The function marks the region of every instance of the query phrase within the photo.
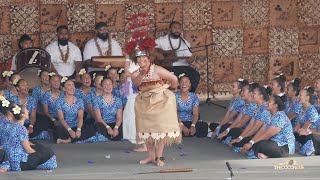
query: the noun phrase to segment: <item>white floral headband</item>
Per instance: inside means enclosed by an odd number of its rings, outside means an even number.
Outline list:
[[[86,73],[86,72],[85,68],[83,68],[79,71],[79,75],[82,75]]]
[[[118,74],[121,74],[124,70],[124,68],[121,68],[118,72]]]
[[[2,103],[2,107],[9,107],[10,103],[8,100],[3,100]]]
[[[40,75],[42,71],[43,70],[38,70],[37,75],[40,76]]]
[[[283,73],[279,73],[281,74],[277,75],[277,78],[280,78],[278,77],[285,75]]]
[[[53,75],[57,75],[53,72],[52,72],[48,74],[50,77],[55,76]]]
[[[105,71],[108,71],[111,67],[111,65],[107,65],[105,68]]]
[[[94,72],[92,80],[93,78],[93,81],[96,77],[96,72],[95,74]]]
[[[20,114],[21,110],[22,109],[18,106],[16,106],[12,109],[14,114]]]
[[[241,82],[245,81],[243,80],[245,79],[240,78],[236,81]]]
[[[181,78],[185,76],[185,73],[183,73],[179,75],[178,78]]]
[[[13,73],[13,71],[4,71],[2,74],[3,77],[10,77]]]
[[[283,92],[277,95],[280,97],[281,97],[285,95],[285,93]]]
[[[310,87],[311,86],[308,86],[304,87],[304,90],[308,90]]]
[[[270,86],[267,85],[262,86],[266,89]]]
[[[20,79],[14,79],[12,83],[13,85],[17,85],[17,84],[19,80]]]
[[[61,83],[65,83],[68,79],[68,78],[64,76],[61,80]]]

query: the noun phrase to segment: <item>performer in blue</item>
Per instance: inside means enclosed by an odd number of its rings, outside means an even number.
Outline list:
[[[297,123],[295,127],[294,128],[294,134],[297,142],[298,141],[301,145],[301,147],[299,153],[303,155],[307,155],[308,156],[314,153],[314,147],[311,139],[311,135],[307,135],[300,134],[300,131],[305,130],[310,131],[310,129],[314,129],[316,128],[316,124],[318,120],[319,116],[315,107],[312,105],[314,92],[314,88],[309,86],[306,86],[301,92],[299,99],[303,107],[303,112],[299,115]]]
[[[37,104],[37,112],[43,112],[42,107],[41,101],[44,94],[46,92],[50,89],[50,87],[48,71],[44,70],[39,70],[38,73],[38,75],[40,79],[40,84],[34,87],[32,91],[32,97],[36,100]]]
[[[272,158],[277,158],[289,156],[289,154],[293,154],[295,149],[295,140],[291,123],[284,111],[285,110],[285,106],[283,97],[280,97],[276,95],[271,95],[268,103],[267,110],[269,110],[271,114],[271,119],[267,125],[263,125],[261,128],[250,141],[243,146],[242,153],[247,154],[248,152],[248,156],[252,155],[261,159]]]
[[[198,98],[196,94],[192,92],[190,92],[191,84],[189,77],[184,74],[178,75],[179,79],[179,83],[180,89],[181,90],[175,93],[178,111],[178,116],[180,121],[181,121],[180,125],[182,129],[183,135],[188,137],[189,136],[206,137],[208,133],[208,123],[201,121],[199,123],[199,102]]]
[[[94,99],[93,108],[95,112],[96,122],[97,122],[95,126],[97,132],[110,140],[120,140],[123,138],[122,127],[122,109],[123,109],[121,100],[117,97],[112,94],[113,86],[113,82],[110,78],[106,78],[102,80],[103,94],[102,96],[98,96],[98,97]]]
[[[211,137],[214,138],[218,137],[219,136],[221,132],[225,131],[230,125],[232,123],[228,123],[228,122],[237,118],[245,104],[245,102],[241,97],[242,88],[246,85],[248,85],[248,81],[241,78],[232,83],[232,91],[233,97],[229,105],[228,110],[222,121],[218,123],[211,123],[209,126],[212,132],[213,130]]]
[[[299,79],[295,79],[290,82],[289,83],[287,87],[287,93],[288,99],[285,104],[286,107],[285,112],[290,120],[293,128],[295,127],[297,122],[297,118],[302,112],[303,107],[302,106],[300,102],[298,97],[300,92],[300,81]]]
[[[61,80],[63,88],[65,92],[65,97],[59,98],[56,102],[56,108],[58,116],[59,124],[56,129],[55,134],[56,144],[64,144],[72,142],[82,143],[85,142],[91,142],[95,140],[95,131],[93,125],[89,124],[83,124],[84,109],[84,105],[83,100],[74,96],[75,90],[75,85],[73,81],[66,78],[68,77],[63,77]]]
[[[11,99],[12,96],[14,96],[18,95],[18,92],[14,84],[15,81],[15,83],[20,79],[21,79],[20,75],[16,73],[11,72],[13,71],[8,71],[6,74],[5,72],[6,76],[4,76],[6,80],[8,85],[10,85],[6,88],[5,93],[5,98],[7,99]]]
[[[24,125],[27,127],[29,133],[29,137],[33,139],[50,139],[49,132],[48,134],[48,129],[52,122],[49,117],[44,116],[37,113],[36,107],[37,103],[35,99],[31,96],[29,96],[29,88],[28,83],[27,81],[23,79],[19,79],[18,82],[13,82],[16,87],[18,91],[18,95],[17,96],[13,96],[12,95],[11,100],[19,106],[24,106],[28,109],[29,115],[28,120],[27,118]]]

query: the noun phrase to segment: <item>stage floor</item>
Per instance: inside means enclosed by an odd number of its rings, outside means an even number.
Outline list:
[[[298,156],[278,159],[256,160],[250,160],[238,153],[234,153],[231,149],[216,141],[208,138],[184,138],[182,145],[174,145],[168,148],[165,153],[166,163],[165,167],[158,167],[152,164],[146,165],[142,165],[138,164],[139,160],[145,157],[145,153],[132,152],[133,145],[128,142],[112,142],[89,144],[78,144],[58,145],[51,143],[44,143],[48,146],[51,146],[58,158],[58,168],[52,171],[39,171],[39,170],[24,172],[8,172],[0,175],[0,179],[226,179],[231,176],[225,164],[229,162],[233,170],[236,179],[319,179],[320,156],[304,157]],[[200,104],[201,112],[201,119],[212,122],[220,119],[224,115],[225,110],[213,105]],[[304,170],[275,170],[274,165],[286,162],[293,159],[299,164],[304,166]],[[140,173],[156,172],[162,169],[170,169],[172,168],[192,168],[194,172],[182,173],[161,173],[139,174]],[[218,101],[219,104],[226,105],[227,101]]]

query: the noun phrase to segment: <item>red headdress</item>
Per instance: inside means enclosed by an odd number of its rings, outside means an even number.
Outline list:
[[[137,13],[139,14],[135,14],[132,18],[128,18],[128,22],[131,33],[132,31],[132,36],[129,41],[127,45],[125,50],[128,55],[129,53],[129,55],[135,51],[136,51],[136,53],[144,51],[149,51],[149,52],[154,49],[156,45],[154,39],[149,37],[147,37],[147,32],[149,24],[148,18],[150,15],[146,13]]]

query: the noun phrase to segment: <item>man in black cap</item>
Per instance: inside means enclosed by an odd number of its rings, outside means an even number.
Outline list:
[[[116,40],[112,39],[108,31],[107,24],[106,22],[98,22],[95,27],[96,37],[95,37],[87,42],[84,49],[83,54],[83,59],[84,61],[89,60],[94,56],[123,56],[122,50],[119,43]],[[100,69],[97,69],[89,68],[88,72],[92,71]]]
[[[32,40],[30,36],[26,34],[23,34],[18,41],[18,46],[20,51],[19,52],[27,48],[31,48],[33,45],[33,44]],[[15,71],[17,70],[16,63],[16,55],[19,53],[17,53],[13,56],[11,64],[11,68],[9,68],[10,70]]]

